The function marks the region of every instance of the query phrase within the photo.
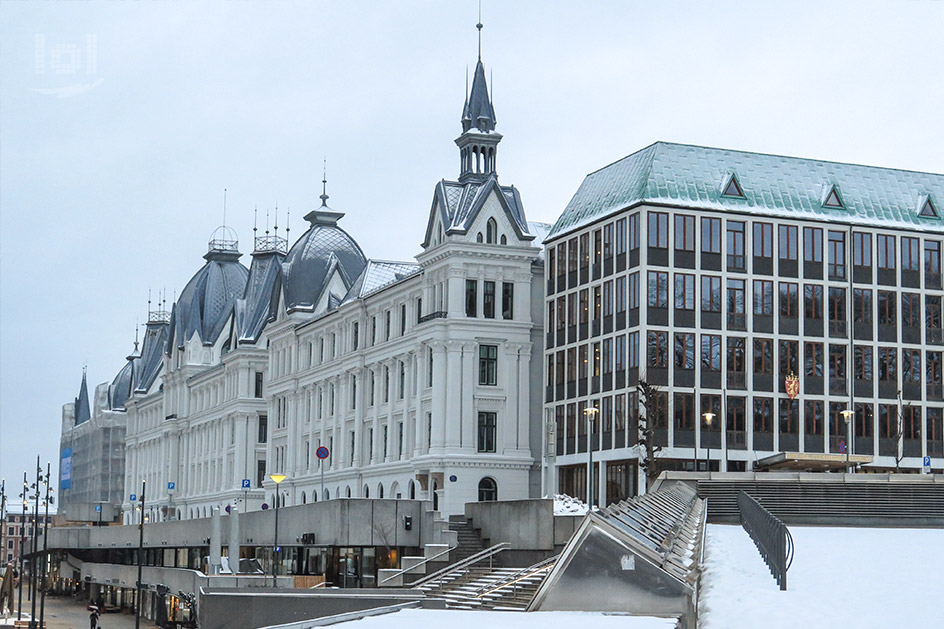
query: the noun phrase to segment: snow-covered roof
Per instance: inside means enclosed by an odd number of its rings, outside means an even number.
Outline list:
[[[549,238],[553,239],[622,209],[644,203],[668,205],[684,208],[742,212],[788,219],[811,219],[881,227],[913,229],[944,233],[944,223],[938,215],[926,216],[921,213],[929,199],[934,208],[944,208],[944,175],[662,142],[657,142],[587,176],[550,232]],[[743,196],[724,195],[732,175],[736,177]],[[829,193],[837,190],[842,207],[832,204]]]
[[[354,282],[344,300],[345,302],[364,297],[380,290],[391,284],[420,272],[422,268],[417,264],[406,262],[375,260],[368,260],[364,269]]]

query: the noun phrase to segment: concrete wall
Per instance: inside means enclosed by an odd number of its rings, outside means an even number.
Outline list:
[[[524,550],[553,551],[564,545],[570,538],[583,516],[554,516],[552,499],[524,500],[470,503],[466,505],[465,514],[470,521],[473,528],[478,529],[481,536],[488,546],[503,542],[510,544],[509,550]]]
[[[440,543],[444,540],[442,528],[434,523],[438,515],[430,510],[428,502],[414,500],[372,499],[338,499],[279,509],[279,543],[286,545],[297,544],[304,533],[314,533],[316,544],[340,546],[422,546],[428,543]],[[104,527],[58,527],[49,530],[49,549],[108,548],[133,548],[138,546],[139,533],[136,525]],[[204,546],[211,533],[211,518],[145,524],[143,544],[147,547],[193,547]],[[255,511],[239,515],[240,541],[242,545],[272,545],[274,537],[275,509]],[[221,515],[224,547],[228,542],[228,516]],[[412,517],[412,529],[407,531],[404,525],[404,516]]]
[[[331,590],[298,590],[260,591],[248,593],[230,589],[206,589],[201,593],[198,611],[200,629],[253,629],[387,606],[412,601],[424,601],[424,607],[434,601],[425,601],[422,593],[410,590],[359,590],[355,592]],[[444,607],[444,603],[440,601],[439,607]]]

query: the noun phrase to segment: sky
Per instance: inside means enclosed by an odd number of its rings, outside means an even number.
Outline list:
[[[166,291],[169,303],[200,267],[211,231],[224,221],[239,234],[241,252],[250,252],[254,213],[284,229],[289,211],[292,241],[303,234],[302,214],[318,204],[325,161],[331,207],[346,214],[341,223],[371,258],[409,260],[419,252],[436,181],[458,177],[458,136],[467,73],[476,63],[476,0],[325,1],[16,2],[0,1],[0,473],[15,490],[24,469],[32,470],[37,455],[57,467],[62,405],[76,398],[85,365],[91,388],[114,377],[133,348],[135,328],[146,320],[148,295]],[[497,159],[500,180],[519,188],[529,220],[554,223],[586,174],[659,140],[944,173],[944,40],[944,2],[680,2],[483,0],[482,49],[502,141]]]

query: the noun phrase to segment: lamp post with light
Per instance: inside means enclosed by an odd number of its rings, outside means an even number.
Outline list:
[[[840,412],[844,419],[846,426],[846,432],[847,438],[845,450],[846,458],[846,472],[848,473],[850,469],[850,453],[852,440],[851,437],[851,420],[854,414],[854,410],[846,409]]]
[[[593,469],[592,448],[594,417],[600,411],[595,407],[589,406],[583,411],[587,419],[588,429],[588,460],[587,499],[588,508],[592,509],[593,503]]]
[[[280,548],[278,544],[278,522],[280,498],[279,485],[287,476],[283,474],[270,474],[269,477],[276,485],[275,498],[275,532],[273,552],[273,563],[272,567],[273,585],[275,588],[277,585],[277,564],[280,554]]]
[[[716,414],[712,412],[706,412],[702,414],[708,428],[710,431],[711,424]],[[710,474],[710,442],[707,438],[706,441],[707,456],[706,465],[706,469]],[[708,436],[706,432],[706,437]]]

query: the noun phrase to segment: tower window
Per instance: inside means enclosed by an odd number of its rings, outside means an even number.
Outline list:
[[[492,453],[496,452],[497,422],[497,414],[494,412],[478,412],[478,437],[477,452]]]
[[[497,385],[497,346],[493,345],[480,345],[479,368],[479,384],[492,386]]]
[[[466,280],[466,315],[470,317],[477,317],[477,280]]]
[[[489,218],[486,224],[486,242],[490,244],[495,244],[497,241],[497,224],[494,218]]]

